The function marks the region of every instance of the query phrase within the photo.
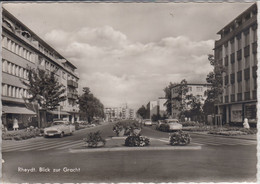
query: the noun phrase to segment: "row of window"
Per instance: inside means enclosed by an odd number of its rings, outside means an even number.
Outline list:
[[[10,85],[6,84],[2,84],[2,95],[5,96],[16,98],[20,98],[20,99],[24,97],[28,98],[30,96],[27,91],[26,89]]]
[[[2,35],[2,46],[7,49],[24,58],[32,62],[34,62],[33,56],[32,52],[29,51],[23,47],[12,40]]]
[[[237,36],[231,39],[227,42],[224,44],[224,48],[221,47],[215,50],[217,59],[218,58],[222,58],[223,50],[224,52],[224,54],[227,55],[230,53],[234,53],[235,51],[235,41],[236,39],[237,50],[240,50],[242,48],[242,44],[241,33],[240,33],[236,35]],[[252,35],[252,42],[256,42],[257,40],[257,29],[253,26],[252,25],[252,29],[251,33],[253,34],[249,34],[249,29],[245,30],[243,35],[245,36],[243,38],[244,42],[244,46],[246,46],[250,44],[250,35]],[[228,45],[230,45],[230,51],[229,53],[229,49]],[[227,43],[231,42],[230,43],[230,44]]]
[[[28,70],[22,67],[12,63],[6,60],[2,60],[2,71],[16,76],[24,79],[28,79],[28,72],[29,74]]]
[[[243,100],[243,96],[244,96],[244,100],[256,100],[257,98],[257,94],[255,89],[253,92],[252,90],[252,94],[250,91],[242,93],[232,94],[230,96],[228,95],[224,96],[224,103],[234,102],[238,101],[242,101]],[[221,98],[222,103],[223,102],[223,98]]]
[[[246,68],[245,70],[244,68],[244,80],[249,80],[250,78],[250,68]],[[252,78],[257,78],[257,66],[253,66],[252,69]],[[242,70],[238,71],[236,77],[237,75],[237,82],[241,82],[242,80]],[[233,84],[235,83],[235,73],[231,73],[233,74],[230,74],[230,83]],[[229,75],[226,75],[224,78],[225,85],[229,84]]]

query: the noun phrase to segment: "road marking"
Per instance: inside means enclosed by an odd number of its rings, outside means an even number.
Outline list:
[[[76,142],[83,141],[81,140],[77,141],[70,142],[72,141],[69,142],[71,143],[65,143],[53,146],[45,148],[39,149],[37,149],[41,151],[42,150],[46,150],[54,148],[56,148],[60,147],[64,145],[73,144]]]
[[[15,150],[24,151],[33,150],[44,147],[57,144],[59,144],[62,142],[57,142],[59,141],[55,142],[49,143],[48,142],[40,144],[36,143],[32,145],[23,146],[21,147],[22,146],[10,148],[5,150],[3,150],[3,152],[12,151],[17,151]],[[71,141],[64,141],[61,143],[69,142]]]
[[[61,149],[74,148],[80,145],[84,146],[85,143],[82,141],[81,142],[71,145],[73,146],[70,145],[59,148],[56,149]]]

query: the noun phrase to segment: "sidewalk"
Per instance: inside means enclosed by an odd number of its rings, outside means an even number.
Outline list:
[[[209,134],[206,132],[192,132],[193,134],[208,135],[219,137],[229,138],[240,139],[249,140],[253,140],[257,141],[257,134],[243,135],[229,136],[221,135]]]

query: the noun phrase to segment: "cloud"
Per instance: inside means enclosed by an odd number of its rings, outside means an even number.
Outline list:
[[[137,108],[151,100],[157,99],[159,97],[163,96],[163,88],[171,82],[179,82],[184,78],[191,82],[205,82],[206,74],[213,69],[207,59],[207,54],[212,53],[212,49],[214,45],[214,40],[197,41],[193,41],[186,36],[170,37],[163,38],[157,42],[142,43],[129,40],[126,35],[115,29],[109,26],[92,28],[88,27],[81,28],[77,31],[67,32],[59,30],[53,30],[45,35],[45,39],[59,51],[63,55],[77,66],[80,74],[80,87],[88,86],[95,95],[103,102],[105,106],[118,106],[126,102],[132,107]]]

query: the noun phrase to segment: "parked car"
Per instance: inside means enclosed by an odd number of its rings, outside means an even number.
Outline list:
[[[144,121],[143,119],[143,124],[146,126],[152,126],[152,121],[149,119],[145,119]]]
[[[166,123],[165,120],[158,120],[157,122],[157,126],[159,126]]]
[[[63,137],[65,135],[72,135],[72,134],[75,130],[75,125],[73,125],[68,121],[62,120],[58,120],[60,121],[54,121],[50,127],[46,128],[44,128],[44,137],[55,136]]]
[[[169,130],[172,131],[181,130],[182,128],[182,124],[179,123],[178,119],[166,119],[165,121],[169,126]]]

